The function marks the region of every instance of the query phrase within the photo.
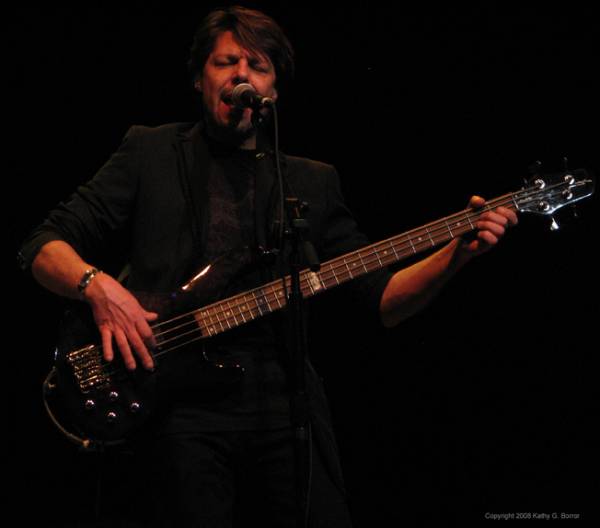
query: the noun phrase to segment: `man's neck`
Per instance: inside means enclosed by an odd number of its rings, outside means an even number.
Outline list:
[[[249,136],[245,137],[228,130],[222,130],[208,122],[206,124],[206,132],[211,138],[217,142],[232,148],[235,148],[241,150],[256,150],[257,140],[255,130]]]

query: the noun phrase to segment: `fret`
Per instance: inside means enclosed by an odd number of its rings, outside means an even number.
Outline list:
[[[392,243],[388,242],[387,246],[383,246],[387,248],[383,251],[384,259],[387,259],[388,257],[392,259],[390,263],[395,262],[393,261],[397,259],[397,256],[392,244]],[[392,252],[389,252],[391,248]],[[394,253],[394,255],[391,254]]]
[[[338,285],[340,284],[336,274],[334,266],[332,264],[331,269],[333,276],[336,282],[336,285]]]
[[[210,308],[204,312],[208,319],[209,323],[208,327],[207,327],[209,335],[214,335],[218,333],[216,326],[213,316],[210,312]]]
[[[216,319],[216,323],[221,327],[221,331],[225,331],[226,330],[220,318],[218,313],[215,308],[212,308],[212,312],[211,317],[212,318]],[[209,308],[209,312],[210,314],[210,310]]]
[[[253,292],[254,294],[254,299],[257,305],[257,307],[261,316],[265,314],[264,309],[266,309],[267,313],[271,311],[270,307],[264,293],[263,288],[259,288]],[[257,300],[256,293],[258,292],[261,294]]]
[[[258,301],[256,298],[256,290],[249,292],[252,296],[252,300],[256,306],[256,308],[258,311],[258,315],[263,315],[262,311],[260,308],[260,304],[259,306]],[[252,308],[251,307],[250,312],[251,314],[253,309],[254,311],[254,308]],[[254,320],[254,317],[258,317],[259,316],[254,316],[252,317]]]
[[[229,299],[225,302],[227,302],[227,306],[228,310],[227,314],[228,318],[229,316],[232,317],[234,322],[237,327],[239,324],[236,318],[234,313],[231,308],[230,300]]]
[[[368,270],[365,264],[361,254],[360,255],[360,251],[357,252],[357,253],[359,257],[361,264],[365,271],[366,272],[368,272]]]
[[[284,305],[288,304],[287,303],[287,285],[284,289],[282,285],[279,290],[279,297],[283,299],[285,301]]]
[[[379,263],[379,267],[383,267],[383,264],[379,256],[377,249],[374,249],[374,253]]]
[[[275,300],[277,301],[279,309],[280,308],[282,308],[281,302],[280,302],[279,298],[281,295],[281,288],[279,287],[278,289],[274,290]]]
[[[228,328],[229,329],[233,328],[232,327],[229,321],[225,312],[223,312],[224,319],[226,324],[227,324]]]
[[[215,325],[215,321],[213,319],[212,315],[211,315],[209,310],[206,312],[207,314],[210,326],[212,326],[214,328]]]
[[[268,291],[267,289],[265,296],[266,303],[270,311],[272,312],[274,308],[273,307],[271,303],[273,302],[270,298],[270,296],[274,294],[273,285],[266,285],[265,287],[269,286],[268,287]]]
[[[452,239],[456,238],[455,237],[447,221],[445,219],[445,224]]]
[[[324,282],[321,277],[321,273],[319,271],[318,275],[317,273],[318,279],[321,285],[322,289],[326,290],[327,288]]]
[[[432,237],[431,236],[430,232],[428,228],[429,227],[425,227],[427,234],[431,242],[433,248],[434,246],[435,248],[435,243]]]
[[[308,276],[308,273],[304,273],[304,278],[301,278],[300,281],[302,286],[302,282],[305,280],[310,290],[311,295],[314,295],[314,290],[312,286],[311,282]]]
[[[349,273],[351,279],[352,278],[353,278],[352,272],[351,271],[346,261],[345,257],[343,257],[343,261]]]
[[[244,295],[245,307],[249,315],[251,320],[253,320],[258,316],[255,312],[255,308],[252,307],[252,303],[254,302],[255,304],[255,300],[253,295],[247,295],[249,296]]]
[[[412,241],[412,238],[408,237],[407,238],[407,239],[411,246],[412,250],[414,254],[418,254],[417,253],[416,249]]]
[[[246,321],[243,311],[241,309],[240,300],[238,297],[235,301],[234,307],[237,308],[238,312],[242,319],[242,322],[245,323]],[[236,322],[239,326],[240,323],[237,323],[237,319]],[[234,318],[235,320],[235,315]]]
[[[208,308],[205,313],[208,318],[209,323],[211,326],[215,326],[216,321],[214,319],[211,313],[210,312],[210,308]]]
[[[397,253],[393,243],[393,241],[390,245],[392,249],[396,259],[398,262],[400,259],[400,258]]]
[[[211,324],[210,317],[209,313],[206,311],[200,311],[200,317],[202,321],[203,324],[207,327]]]
[[[386,257],[387,257],[389,252],[387,249],[382,249],[386,247],[387,246],[381,246],[381,249],[378,250],[382,257],[381,257],[384,261]]]
[[[515,197],[515,193],[512,193],[511,196],[511,198],[515,206],[515,210],[519,211],[519,207]]]
[[[259,313],[259,315],[263,316],[263,313],[259,304],[256,297],[256,291],[252,291],[253,300]]]
[[[357,252],[354,252],[347,256],[351,257],[351,259],[350,260],[352,269],[355,270],[358,264],[356,261],[356,257]]]
[[[335,281],[336,285],[339,285],[340,284],[338,279],[336,275],[334,263],[337,261],[333,261],[329,263],[329,270],[327,271],[330,271]]]
[[[470,219],[468,212],[465,216],[470,226],[471,230],[474,230],[475,228],[472,223]]]

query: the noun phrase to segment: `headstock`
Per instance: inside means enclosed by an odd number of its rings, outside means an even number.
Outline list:
[[[565,170],[559,173],[547,174],[541,174],[539,161],[534,164],[535,175],[527,183],[526,187],[513,195],[516,207],[519,211],[551,216],[558,210],[564,207],[569,206],[592,195],[595,187],[595,178],[584,169],[568,170],[565,159]],[[552,230],[559,229],[556,221],[552,217]]]

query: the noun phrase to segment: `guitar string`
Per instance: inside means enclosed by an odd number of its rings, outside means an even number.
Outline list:
[[[494,207],[504,205],[500,202],[513,205],[516,196],[521,200],[528,195],[532,196],[540,193],[540,190],[525,190],[507,194],[498,198],[488,201],[483,210],[479,209],[476,210],[470,209],[459,212],[442,219],[386,240],[381,241],[351,253],[348,255],[358,255],[360,259],[362,252],[373,248],[382,247],[404,236],[409,242],[414,240],[414,238],[408,238],[410,234],[425,230],[430,226],[434,225],[439,226],[429,233],[437,237],[436,232],[440,230],[444,232],[448,229],[446,222],[457,217],[463,217],[468,220],[479,217],[484,212]],[[261,293],[260,290],[275,283],[269,283],[253,290],[232,297],[227,300],[232,301],[244,295],[257,293]],[[193,311],[195,312],[204,311],[208,311],[211,307],[220,305],[223,301],[218,301],[212,304]],[[177,317],[170,320],[156,324],[153,328],[157,328],[162,325],[167,324],[177,319]],[[546,186],[546,192],[554,187],[564,186],[564,183],[559,183],[552,186]],[[229,307],[214,313],[218,315],[227,312]],[[332,263],[337,261],[342,257],[339,257],[329,262]],[[185,317],[193,312],[182,315],[178,317]],[[339,267],[344,267],[345,263],[341,263]],[[366,256],[378,252],[376,251]]]
[[[447,231],[454,236],[451,229],[447,224],[450,219],[464,217],[469,219],[469,228],[463,223],[459,236],[474,229],[470,227],[472,225],[470,220],[478,218],[485,212],[494,207],[508,204],[512,205],[514,194],[509,194],[491,201],[487,203],[485,209],[471,210],[463,211],[427,225],[440,225],[433,230],[426,230],[426,225],[390,239],[386,241],[382,241],[357,251],[350,255],[356,254],[361,261],[361,266],[366,267],[365,263],[370,264],[376,260],[382,264],[382,267],[398,261],[394,256],[398,251],[402,252],[407,251],[408,247],[407,242],[413,249],[415,245],[409,237],[410,233],[418,232],[423,230],[428,231],[428,237],[436,238],[440,235],[435,232],[442,230],[444,233]],[[190,343],[209,337],[202,334],[203,329],[197,326],[197,321],[194,319],[176,327],[172,327],[163,332],[156,335],[156,337],[163,336],[193,324],[193,328],[187,332],[181,333],[161,343],[159,352],[153,356],[156,358]],[[254,290],[213,304],[218,305],[227,301],[228,306],[219,312],[214,312],[210,315],[217,318],[218,323],[224,331],[232,328],[231,322],[233,322],[235,327],[246,322],[245,317],[247,313],[252,321],[253,317],[253,312],[260,311],[259,305],[255,308],[242,311],[240,307],[233,302],[237,297],[245,297]],[[331,260],[329,268],[325,273],[331,273],[338,284],[340,279],[345,280],[352,277],[352,273],[348,266],[357,260],[356,255],[351,258],[342,259],[338,266],[331,265],[341,258]],[[270,305],[272,301],[267,298],[274,294],[276,299],[278,291],[274,290],[276,283],[270,283],[259,288],[256,290],[263,290],[269,286],[272,290],[262,294],[261,296],[267,299],[267,308],[266,312],[271,313],[273,310]],[[183,314],[172,319],[158,324],[153,328],[165,325],[174,321],[209,309],[211,306],[185,314]],[[196,333],[201,333],[196,337],[192,338],[163,350],[161,347],[171,342]],[[387,244],[394,250],[394,255],[390,254],[380,257],[376,254]],[[226,316],[223,321],[218,318],[218,315],[228,314],[232,313],[232,304],[239,309],[240,315]],[[346,267],[347,269],[342,275],[347,275],[347,277],[340,277],[340,273],[336,275],[335,268]],[[404,236],[405,240],[401,244],[402,248],[395,248],[393,243],[397,243],[397,239]],[[303,295],[311,293],[313,289],[305,284],[302,289]],[[244,321],[241,323],[236,319],[244,312]],[[360,255],[360,252],[373,249],[368,255]],[[424,244],[429,245],[429,242],[418,241],[417,246]],[[320,277],[323,283],[331,280],[331,278],[326,278]],[[375,259],[371,259],[371,262],[365,260],[369,257],[373,257],[375,254]],[[307,283],[309,279],[305,277],[300,280]],[[102,347],[100,344],[95,347],[101,351]],[[210,327],[214,328],[216,323],[211,323]],[[249,304],[245,300],[244,305]],[[335,285],[332,283],[328,288]],[[228,328],[223,325],[224,321]],[[389,258],[389,262],[385,261]]]
[[[526,190],[508,194],[489,201],[483,209],[470,209],[459,212],[437,221],[355,251],[348,255],[336,258],[326,263],[327,268],[320,272],[319,278],[323,284],[333,277],[338,284],[337,278],[341,277],[344,281],[352,277],[351,271],[348,264],[352,264],[354,270],[359,259],[366,270],[365,261],[369,264],[381,259],[378,253],[388,245],[393,251],[405,252],[406,247],[395,247],[399,238],[406,238],[401,244],[405,246],[407,242],[411,248],[415,248],[414,237],[410,239],[410,234],[421,234],[431,238],[437,238],[440,230],[445,234],[448,230],[453,238],[455,236],[447,223],[453,219],[464,218],[471,225],[471,220],[480,217],[486,210],[503,205],[509,205],[513,207],[516,196],[519,200],[541,193],[540,189],[530,191]],[[260,316],[261,311],[256,298],[257,293],[264,299],[269,306],[271,302],[279,302],[281,289],[273,282],[204,307],[157,324],[151,328],[155,329],[184,317],[205,311],[210,319],[216,318],[216,323],[210,323],[209,327],[221,326],[225,332],[224,322],[231,328],[230,322],[233,321],[235,327],[247,322],[245,316],[249,315],[251,321],[255,318],[252,313],[258,310]],[[310,286],[303,288],[308,293],[311,288],[307,272],[303,271],[301,281]],[[424,245],[428,247],[419,248],[419,252],[429,247],[429,241],[418,241],[415,246]],[[565,186],[563,182],[546,187],[546,193],[556,187]],[[169,333],[181,327],[171,327],[163,333]],[[256,308],[247,308],[247,303],[256,303]],[[341,268],[348,268],[344,273],[335,272]],[[398,259],[393,259],[384,265],[393,264]],[[236,320],[240,315],[243,319],[241,324]],[[468,229],[460,233],[459,236],[474,229]],[[231,311],[236,308],[239,310],[237,315]],[[229,314],[223,320],[218,316]],[[428,226],[437,226],[432,230],[428,230]],[[181,326],[194,324],[194,320]],[[275,295],[273,300],[267,299],[271,295]],[[245,296],[251,296],[249,302]],[[377,265],[372,271],[381,267]],[[269,312],[273,310],[268,306]],[[371,251],[363,256],[366,251]],[[348,273],[350,277],[344,277]],[[245,309],[241,309],[241,303]],[[454,231],[458,230],[454,226]],[[223,306],[226,302],[228,306]],[[219,307],[215,311],[214,307]],[[158,336],[163,334],[154,334]]]
[[[160,345],[161,349],[153,356],[156,358],[183,346],[208,336],[202,335],[203,328],[198,327],[196,319],[177,326],[169,328],[165,331],[155,336],[160,337],[177,331],[188,326],[192,325],[192,329],[186,332],[176,334],[175,336],[163,341]],[[256,318],[252,313],[258,311],[262,313],[257,302],[257,307],[243,310],[241,309],[240,305],[235,303],[236,298],[227,299],[227,306],[220,311],[209,312],[210,319],[216,318],[218,323],[211,323],[208,328],[212,328],[214,333],[216,324],[221,325],[221,331],[231,330],[233,322],[233,328],[243,323],[238,322],[237,317],[242,316],[243,322],[246,322],[246,315],[248,315],[250,320]],[[394,254],[406,252],[407,248],[407,241],[414,250],[415,245],[409,237],[409,233],[413,233],[425,230],[425,226],[411,231],[411,232],[393,238],[388,241],[383,241],[368,247],[370,249],[374,249],[367,255],[360,255],[360,251],[364,251],[367,247],[356,252],[366,270],[365,260],[375,254],[375,258],[367,262],[369,265],[377,259],[381,264],[386,265],[396,262],[397,259],[391,255],[379,257],[377,253],[388,244],[393,248]],[[467,217],[473,219],[478,218],[485,211],[497,206],[502,202],[511,203],[513,195],[506,195],[490,202],[484,210],[469,211],[466,215],[463,212],[455,214],[434,223],[440,227],[433,230],[429,230],[429,235],[436,238],[440,235],[436,232],[441,230],[450,232],[452,235],[452,231],[447,224],[449,219]],[[357,261],[357,257],[342,259],[338,266],[330,266],[324,273],[331,273],[335,279],[338,284],[340,278],[344,281],[353,276],[348,265]],[[266,299],[267,308],[269,313],[275,310],[269,305],[274,302],[268,298],[273,294],[277,300],[277,294],[281,291],[274,290],[276,284],[272,283],[259,288],[260,291],[270,287],[270,291],[261,291],[261,296]],[[193,335],[199,332],[198,336],[178,344],[165,349],[162,347],[176,340],[180,340],[186,336]],[[161,323],[155,326],[163,325],[177,319],[198,313],[198,311],[209,311],[209,306],[180,316],[169,321]],[[397,249],[393,246],[399,237],[401,239],[403,235],[406,239],[399,245],[404,246]],[[232,308],[238,307],[239,315],[226,315],[224,319],[220,319],[219,315],[232,314]],[[336,273],[335,268],[345,267],[348,269],[342,274],[347,277],[340,277],[339,273]],[[311,293],[312,289],[304,284],[303,290],[303,294],[307,294]],[[466,232],[473,230],[464,223],[462,230]],[[323,283],[327,282],[332,278],[320,277]],[[417,241],[416,245],[422,244],[429,245],[429,242],[425,242]],[[308,279],[304,276],[301,281],[308,284]],[[247,307],[249,303],[245,298],[243,305]],[[381,259],[390,260],[384,264]],[[332,264],[338,259],[335,259],[330,263]],[[244,298],[247,293],[240,296]],[[472,225],[470,221],[468,225]]]
[[[390,250],[411,255],[413,247],[418,248],[419,252],[430,247],[431,240],[420,240],[408,237],[409,233],[424,232],[418,233],[422,237],[437,239],[442,233],[445,240],[449,231],[455,237],[454,233],[459,231],[458,236],[474,229],[463,224],[460,228],[452,228],[445,224],[452,218],[468,217],[469,221],[482,215],[482,211],[475,214],[463,215],[459,213],[438,221],[439,226],[427,233],[423,227],[371,245],[344,256],[333,259],[324,265],[319,277],[322,283],[329,282],[336,277],[345,280],[344,276],[352,277],[352,270],[357,269],[356,264],[360,261],[360,267],[364,268],[381,260],[389,260],[382,267],[397,262],[393,255],[381,253]],[[257,302],[255,294],[266,300],[265,304],[270,304],[278,301],[282,286],[274,282],[251,290],[176,317],[153,326],[153,329],[173,322],[180,318],[200,313],[202,316],[205,312],[210,319],[215,319],[216,323],[211,323],[207,326],[216,326],[222,323],[233,322],[237,325],[243,324],[246,315],[252,316],[253,312],[260,311],[258,303],[256,307],[248,309],[246,305]],[[303,270],[302,275],[303,289],[307,293],[312,292],[309,283],[308,272]],[[160,336],[180,328],[175,326],[155,335]],[[242,317],[242,324],[237,321],[238,317]],[[381,267],[376,265],[371,271]],[[184,324],[193,324],[195,320]],[[342,273],[338,270],[346,268]],[[506,203],[512,201],[504,199]],[[219,307],[218,311],[212,308]],[[405,240],[399,241],[403,236]],[[225,315],[223,319],[219,317]]]
[[[341,268],[345,268],[347,264],[353,264],[359,260],[375,256],[372,260],[374,263],[377,259],[377,254],[386,244],[400,252],[403,252],[410,247],[424,245],[429,246],[430,241],[416,241],[416,238],[410,238],[409,235],[425,229],[426,225],[403,234],[374,244],[361,249],[344,256],[333,259],[327,263],[328,267],[319,274],[321,279],[329,281],[329,277],[322,278],[324,274],[331,273],[332,276],[341,275],[335,272]],[[264,289],[269,287],[274,288],[277,282],[275,281],[246,292],[238,294],[225,300],[216,302],[201,308],[175,317],[152,326],[153,329],[172,323],[180,318],[188,317],[196,313],[207,312],[209,316],[217,319],[217,323],[220,322],[219,316],[231,311],[232,306],[224,306],[218,310],[211,313],[211,309],[221,305],[228,301],[233,304],[233,308],[238,308],[241,300],[241,304],[246,304],[256,302],[255,294],[265,297]],[[462,216],[469,220],[477,218],[484,213],[478,212],[475,214],[465,214],[457,213],[436,223],[441,223],[450,219]],[[449,228],[444,224],[428,232],[432,237],[437,238],[440,232],[447,233]],[[404,237],[407,239],[399,243],[401,247],[398,247],[398,238]],[[359,254],[371,249],[375,249],[367,254]],[[308,283],[308,279],[305,275],[302,280]],[[243,313],[250,314],[255,308]],[[251,297],[249,301],[244,298],[248,296]],[[273,290],[265,294],[273,294]],[[301,274],[306,275],[306,269]],[[504,202],[511,202],[505,199]],[[155,334],[158,336],[163,334]],[[344,262],[343,257],[346,257]]]
[[[377,248],[385,247],[387,243],[393,248],[398,239],[403,237],[406,239],[401,244],[405,247],[407,242],[413,242],[409,237],[409,234],[425,230],[431,238],[440,236],[434,233],[439,230],[448,231],[452,236],[452,231],[447,224],[449,219],[464,217],[469,220],[469,225],[473,225],[470,220],[478,218],[493,207],[497,207],[503,205],[508,205],[512,209],[518,209],[514,205],[515,201],[515,197],[520,195],[520,200],[523,200],[523,196],[540,194],[540,189],[533,191],[524,191],[508,194],[488,202],[484,208],[475,210],[471,209],[459,212],[437,221],[389,239],[377,243],[352,253],[353,261],[342,257],[334,259],[328,263],[330,268],[328,271],[332,272],[334,277],[336,276],[335,267],[346,267],[348,270],[341,275],[348,274],[348,278],[352,278],[352,274],[347,264],[356,260],[356,254],[363,264],[365,258],[375,255],[382,265],[381,268],[389,263],[383,264],[377,254],[378,252]],[[235,327],[244,323],[239,323],[235,315],[227,317],[222,321],[218,319],[218,316],[226,313],[231,313],[231,302],[240,297],[244,297],[250,293],[260,291],[263,298],[267,298],[271,294],[278,294],[274,289],[276,283],[270,283],[256,289],[213,304],[198,310],[178,316],[170,320],[157,324],[153,328],[158,327],[184,317],[188,317],[196,313],[209,310],[211,306],[218,306],[227,302],[228,306],[219,312],[213,312],[212,317],[217,317],[217,320],[223,331],[233,328],[229,322],[233,321]],[[193,342],[209,337],[202,334],[203,329],[195,325],[198,321],[194,320],[178,327],[168,329],[161,334],[156,334],[159,336],[163,335],[190,324],[194,325],[194,329],[162,342],[161,346],[176,339],[180,339],[183,336],[200,332],[198,336],[166,349],[161,350],[153,357],[158,357]],[[302,289],[303,294],[315,293],[310,286]],[[546,195],[554,187],[564,186],[564,183],[560,183],[553,186],[546,187]],[[258,310],[262,316],[262,312],[257,302],[257,307],[246,312],[252,316],[252,312]],[[270,305],[271,301],[267,300],[268,313],[274,311]],[[367,255],[363,256],[359,253],[366,250],[373,250]],[[461,232],[459,236],[467,232],[476,230],[470,227],[463,232]],[[439,226],[432,231],[427,229],[428,225],[435,226]],[[334,262],[343,259],[339,266],[333,266]],[[309,279],[305,276],[301,281],[309,284]],[[391,258],[389,264],[397,262],[397,258]],[[264,293],[263,290],[269,286],[272,291]],[[97,345],[96,348],[102,350],[102,345]],[[223,322],[227,323],[228,329],[224,327]],[[211,323],[210,327],[214,329],[215,324]],[[462,229],[467,228],[464,223]],[[323,283],[328,279],[321,279]],[[415,244],[410,244],[413,249]],[[339,283],[337,277],[335,283]],[[400,249],[403,252],[406,248]],[[416,244],[421,244],[424,242],[419,242]],[[383,256],[384,260],[388,257]],[[303,274],[307,274],[306,270]],[[246,300],[243,304],[247,304]]]
[[[191,315],[207,313],[211,323],[205,326],[211,334],[220,326],[222,331],[230,329],[244,323],[249,319],[253,321],[256,312],[273,312],[271,304],[276,302],[280,305],[276,309],[282,307],[280,302],[282,287],[273,282],[258,289],[264,302],[260,308],[255,295],[249,302],[247,293],[227,299],[215,304],[223,306],[220,310],[211,311],[209,306],[178,317],[169,321],[161,323],[163,325]],[[387,245],[379,243],[372,253],[345,258],[336,265],[329,265],[321,274],[320,279],[323,284],[330,282],[332,278],[344,281],[352,277],[351,265],[356,272],[356,264],[360,260],[362,266],[367,270],[367,266],[377,262],[387,266],[397,260],[390,254],[380,256],[376,255]],[[183,328],[191,325],[195,327],[197,322],[195,318],[177,326],[168,328],[162,332],[154,335],[156,339],[177,332]],[[301,279],[303,295],[313,292],[305,272]],[[396,249],[392,240],[389,244],[394,254],[406,252],[408,248],[406,240]],[[161,347],[173,340],[183,337],[188,333],[183,333],[161,343]],[[416,245],[429,245],[429,242],[416,241]],[[435,238],[439,236],[436,231],[430,231],[430,235]],[[346,271],[339,273],[339,269],[345,267]],[[414,249],[415,245],[411,240],[410,247]],[[449,226],[444,226],[444,235]],[[256,302],[256,307],[252,307],[252,301]]]

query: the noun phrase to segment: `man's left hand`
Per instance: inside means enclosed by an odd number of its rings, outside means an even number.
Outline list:
[[[489,250],[497,244],[504,235],[507,228],[517,225],[518,221],[517,214],[513,211],[505,207],[498,207],[498,208],[482,213],[475,225],[476,229],[474,239],[463,240],[461,250],[471,256],[479,255]],[[485,205],[485,201],[482,197],[474,196],[469,200],[469,207],[475,209],[480,209]]]

